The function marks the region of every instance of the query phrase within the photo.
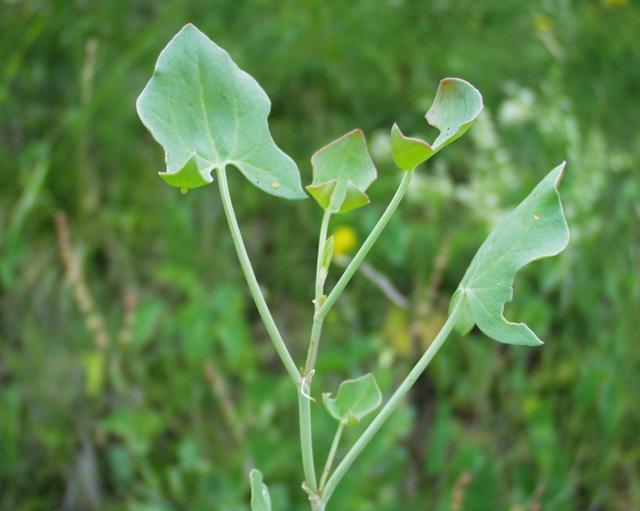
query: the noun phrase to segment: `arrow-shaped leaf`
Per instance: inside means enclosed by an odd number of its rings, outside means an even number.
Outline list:
[[[354,424],[359,422],[367,415],[379,407],[382,401],[382,396],[374,375],[370,373],[356,379],[346,380],[340,384],[336,398],[332,398],[330,393],[323,393],[323,401],[328,411],[335,419],[348,425]]]
[[[377,177],[377,173],[368,151],[364,134],[361,130],[357,129],[346,134],[320,149],[312,156],[313,178],[312,184],[307,186],[307,190],[313,196],[323,209],[328,210],[333,213],[343,213],[363,206],[369,203],[369,199],[365,192],[370,185]]]
[[[263,477],[260,471],[254,468],[249,473],[251,489],[251,511],[271,511],[271,504],[269,492],[267,486],[263,482]]]
[[[426,115],[426,121],[441,132],[431,145],[421,139],[404,136],[396,123],[392,128],[391,137],[392,155],[397,166],[404,170],[411,170],[463,135],[479,115],[483,108],[482,96],[478,90],[466,81],[458,78],[444,78],[440,83],[434,100]]]
[[[141,120],[165,150],[166,171],[160,174],[169,184],[182,188],[195,188],[212,182],[211,171],[231,164],[240,170],[248,180],[267,193],[290,199],[304,198],[298,169],[294,161],[276,146],[269,131],[267,119],[271,105],[266,93],[252,77],[238,67],[228,54],[190,23],[184,27],[169,43],[160,54],[152,77],[138,99],[137,108]]]
[[[564,163],[551,171],[535,188],[526,199],[495,228],[477,252],[451,301],[450,310],[458,307],[457,328],[465,335],[476,323],[482,332],[500,343],[535,346],[543,343],[528,326],[522,323],[512,323],[505,319],[503,313],[505,304],[512,299],[514,278],[518,270],[532,261],[559,254],[569,243],[569,232],[557,188],[559,184],[565,167]]]

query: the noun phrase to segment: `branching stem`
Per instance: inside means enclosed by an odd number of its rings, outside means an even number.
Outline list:
[[[299,394],[299,416],[301,432],[301,447],[306,486],[311,496],[319,497],[318,486],[315,477],[315,468],[313,458],[312,432],[310,398],[310,383],[314,371],[324,319],[332,306],[343,291],[357,270],[396,210],[409,187],[414,171],[407,171],[404,175],[393,198],[365,241],[346,269],[336,285],[328,297],[324,297],[324,281],[327,275],[323,275],[322,260],[324,254],[331,212],[326,211],[323,217],[319,236],[314,305],[315,309],[305,367],[303,373],[303,386],[306,390],[307,397],[303,394]],[[328,476],[335,454],[334,449],[323,472],[321,486]],[[323,509],[326,502],[322,499],[318,504],[317,509]]]
[[[317,320],[314,315],[306,361],[303,373],[303,383],[298,402],[299,417],[301,437],[301,451],[307,489],[311,495],[317,493],[317,482],[315,470],[311,413],[311,381],[313,376],[322,327],[322,320]],[[323,292],[323,286],[326,275],[323,276],[322,259],[324,254],[331,212],[325,211],[321,225],[319,238],[316,270],[314,303],[315,311],[317,311]]]
[[[315,310],[305,368],[301,375],[296,366],[277,327],[258,283],[243,241],[231,200],[225,168],[217,169],[219,188],[225,214],[240,263],[250,291],[262,320],[275,348],[298,391],[299,415],[302,457],[306,488],[317,509],[324,509],[335,488],[364,448],[386,420],[426,367],[450,332],[454,322],[455,309],[432,344],[393,395],[337,467],[333,474],[329,476],[345,424],[340,423],[330,450],[321,478],[319,492],[315,470],[311,418],[311,383],[324,319],[356,272],[396,210],[407,191],[413,176],[413,171],[406,171],[391,201],[365,241],[347,267],[328,297],[324,297],[324,278],[322,264],[331,213],[325,212],[322,221],[319,240],[314,302]]]
[[[328,480],[322,494],[322,502],[324,507],[331,497],[336,487],[345,475],[359,455],[386,421],[418,379],[445,341],[454,327],[458,311],[458,305],[451,312],[447,320],[429,347],[391,397],[348,452]]]
[[[397,209],[408,189],[412,179],[414,171],[410,170],[404,172],[402,180],[391,201],[382,215],[360,248],[347,267],[337,283],[319,309],[316,314],[316,318],[324,319],[364,260],[385,227]]]

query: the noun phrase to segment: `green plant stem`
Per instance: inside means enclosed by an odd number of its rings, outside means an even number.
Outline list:
[[[314,319],[311,332],[307,360],[303,374],[302,386],[298,394],[298,407],[300,427],[300,432],[301,452],[306,485],[310,494],[317,492],[317,482],[315,470],[311,413],[311,381],[313,376],[314,368],[311,364],[315,364],[315,356],[310,360],[310,355],[313,349],[317,352],[322,328],[322,321]]]
[[[340,421],[329,452],[321,477],[319,485],[319,490],[321,493],[325,485],[326,480],[330,472],[337,450],[345,425],[345,421]]]
[[[220,194],[225,214],[236,251],[251,294],[253,298],[261,318],[279,356],[296,387],[300,390],[302,381],[299,371],[296,366],[277,327],[258,283],[244,244],[232,203],[229,191],[225,167],[220,167],[217,171]]]
[[[320,307],[319,300],[324,291],[324,283],[326,276],[321,276],[322,268],[322,260],[324,255],[327,237],[328,228],[331,215],[330,211],[325,210],[322,220],[319,237],[316,273],[315,295],[314,304],[316,309]]]
[[[371,232],[349,264],[333,289],[316,314],[316,318],[324,319],[339,297],[367,255],[394,213],[397,209],[402,199],[406,193],[413,177],[414,170],[405,171],[402,179],[391,201]]]
[[[345,456],[327,482],[321,497],[323,506],[328,502],[336,487],[361,453],[415,383],[443,344],[451,332],[455,324],[459,305],[457,305],[452,311],[447,320],[429,347],[391,397]]]
[[[321,225],[318,252],[315,293],[315,310],[306,362],[303,374],[309,378],[306,395],[310,393],[310,380],[313,375],[324,319],[330,309],[351,279],[377,239],[400,203],[406,192],[412,179],[413,170],[405,173],[394,196],[381,217],[359,250],[345,270],[335,287],[327,298],[323,302],[323,288],[324,280],[321,276],[321,264],[325,246],[330,214],[325,211]],[[299,409],[301,433],[301,445],[306,484],[308,488],[317,492],[317,487],[313,458],[311,411],[309,400],[303,395],[299,395]],[[324,504],[319,504],[318,509],[323,509]],[[311,483],[316,483],[314,490]]]
[[[311,375],[303,379],[301,387],[298,393],[298,400],[301,450],[306,489],[310,496],[317,494],[317,480],[315,471],[311,419],[311,410],[310,387]]]
[[[314,370],[324,318],[318,318],[317,314],[324,291],[324,279],[321,275],[322,270],[322,260],[326,244],[327,234],[329,222],[331,216],[331,212],[325,211],[321,225],[318,248],[315,288],[314,305],[315,309],[314,316],[305,366],[304,374],[308,374]]]
[[[311,413],[311,384],[322,328],[322,320],[316,320],[314,312],[314,320],[312,325],[306,362],[303,372],[303,382],[298,398],[298,408],[299,414],[301,450],[306,487],[310,494],[317,492],[317,480],[315,470]],[[322,264],[331,212],[325,211],[321,224],[318,246],[318,252],[316,270],[314,302],[315,311],[317,311],[323,292],[324,279],[321,275],[322,269]]]

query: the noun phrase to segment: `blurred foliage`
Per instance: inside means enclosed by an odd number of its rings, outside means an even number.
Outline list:
[[[261,82],[273,101],[271,124],[276,141],[300,163],[305,184],[310,181],[309,155],[317,148],[356,126],[366,132],[381,176],[371,189],[372,205],[339,218],[348,248],[374,224],[400,178],[390,161],[387,130],[397,120],[407,133],[427,134],[423,116],[442,76],[462,76],[484,93],[487,108],[469,136],[429,163],[368,261],[408,298],[409,308],[395,306],[365,277],[356,278],[327,322],[313,391],[334,390],[340,380],[373,370],[387,397],[443,322],[449,297],[488,230],[550,169],[566,157],[569,166],[561,190],[572,230],[572,245],[561,257],[533,265],[516,280],[516,299],[507,312],[529,323],[548,344],[539,349],[500,346],[478,334],[449,340],[405,405],[385,427],[337,491],[330,508],[354,511],[410,509],[454,510],[630,510],[640,508],[640,410],[638,406],[640,265],[640,101],[640,9],[635,1],[462,0],[240,1],[0,0],[0,509],[16,511],[59,509],[151,511],[248,509],[250,467],[263,471],[276,510],[306,510],[297,442],[296,398],[247,296],[213,187],[182,194],[162,183],[154,173],[163,168],[161,151],[140,124],[133,106],[160,49],[185,22],[193,21]],[[263,195],[233,173],[230,184],[255,269],[297,361],[302,359],[310,321],[319,211],[312,201],[292,203]],[[333,432],[333,420],[318,406],[314,407],[318,460],[325,458]],[[57,211],[66,211],[66,239],[52,222]],[[347,431],[345,447],[358,432]]]

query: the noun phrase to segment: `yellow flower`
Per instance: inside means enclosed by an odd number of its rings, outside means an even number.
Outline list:
[[[552,21],[550,17],[544,14],[537,14],[534,18],[534,24],[536,29],[540,32],[547,33],[552,31]]]
[[[342,225],[337,227],[333,234],[334,244],[334,255],[347,255],[354,249],[357,243],[357,235],[355,231],[351,226]]]

